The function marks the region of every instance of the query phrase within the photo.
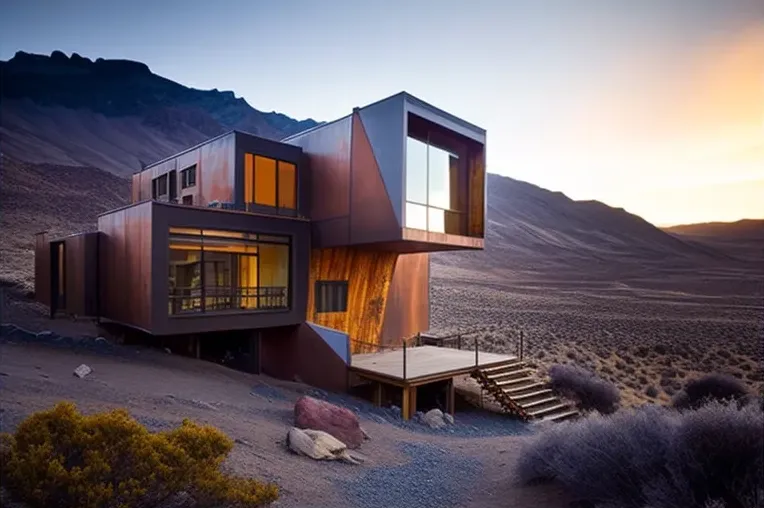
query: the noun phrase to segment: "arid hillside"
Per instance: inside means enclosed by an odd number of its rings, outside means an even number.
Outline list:
[[[58,50],[47,56],[19,52],[8,61],[0,61],[0,98],[2,102],[2,150],[5,155],[22,161],[70,166],[96,167],[125,177],[140,169],[141,164],[148,164],[231,129],[236,129],[275,139],[312,127],[318,123],[311,119],[298,121],[279,113],[258,111],[229,91],[192,89],[152,73],[146,64],[125,60],[91,60],[72,53],[70,58]]]
[[[764,219],[748,219],[729,223],[719,222],[682,225],[664,228],[665,231],[683,240],[696,242],[728,253],[733,256],[755,262],[764,263]]]

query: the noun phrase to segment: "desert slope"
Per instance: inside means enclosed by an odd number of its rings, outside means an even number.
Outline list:
[[[318,123],[311,119],[298,121],[277,112],[265,113],[252,108],[244,99],[235,97],[233,92],[207,91],[192,89],[152,73],[145,64],[126,60],[91,60],[74,54],[70,57],[57,51],[48,56],[19,52],[8,61],[0,61],[0,97],[2,101],[2,124],[0,128],[3,154],[22,161],[70,166],[90,166],[125,176],[150,163],[229,130],[237,129],[275,140],[314,126]]]
[[[764,265],[764,219],[747,219],[734,222],[717,222],[681,225],[663,228],[667,232],[686,241],[690,241],[717,249],[726,252],[735,257]]]
[[[488,174],[488,199],[486,251],[476,253],[459,252],[438,254],[432,257],[437,265],[454,266],[476,265],[489,270],[506,269],[521,273],[527,273],[566,278],[617,278],[627,273],[640,273],[651,270],[731,263],[736,262],[730,256],[712,247],[689,242],[661,230],[639,217],[596,201],[575,201],[558,192],[552,192],[528,183],[493,174]]]

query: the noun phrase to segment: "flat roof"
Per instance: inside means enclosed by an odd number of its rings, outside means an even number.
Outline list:
[[[475,350],[461,349],[431,346],[406,347],[406,377],[403,376],[403,348],[376,353],[353,354],[351,358],[350,369],[361,375],[368,374],[374,377],[386,378],[393,382],[408,384],[416,384],[423,381],[435,381],[469,373],[476,368]],[[483,368],[498,365],[516,360],[515,356],[478,351],[477,367]]]

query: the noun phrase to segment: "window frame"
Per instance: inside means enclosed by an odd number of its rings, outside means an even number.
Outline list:
[[[173,299],[178,296],[173,294],[168,286],[168,314],[169,318],[237,313],[288,312],[293,311],[293,268],[292,264],[294,253],[292,235],[260,233],[249,231],[209,228],[194,228],[172,226],[168,227],[167,245],[168,253],[172,250],[171,246],[174,239],[199,239],[199,256],[200,271],[199,292],[200,306],[198,310],[182,312],[173,312]],[[207,275],[204,244],[206,237],[212,241],[229,239],[234,242],[245,242],[254,246],[269,245],[287,246],[287,281],[284,305],[271,307],[259,303],[264,297],[267,301],[268,295],[254,295],[246,298],[258,298],[258,306],[254,308],[247,308],[233,307],[229,309],[207,309],[207,290],[211,287],[206,284]],[[258,248],[258,254],[250,255],[256,259],[256,270],[260,275],[260,254]],[[234,286],[231,282],[231,298],[234,298]],[[258,288],[270,286],[261,286],[258,274]],[[245,298],[239,294],[238,298]],[[170,266],[168,261],[168,271]]]
[[[299,164],[295,162],[274,157],[256,152],[244,152],[243,177],[243,194],[245,209],[250,210],[275,210],[279,213],[284,213],[290,215],[297,214],[299,210],[299,188],[300,184],[299,171]],[[274,191],[275,205],[260,203],[256,202],[257,190],[257,158],[267,159],[273,162],[275,167],[275,186]],[[282,206],[281,199],[281,170],[282,165],[288,165],[293,167],[294,171],[293,177],[294,181],[293,189],[294,207]]]
[[[184,189],[196,186],[196,180],[197,164],[194,164],[187,167],[180,171],[181,181],[181,189]],[[193,182],[190,182],[191,178],[193,175]]]
[[[328,313],[347,312],[348,308],[349,290],[349,281],[345,280],[316,280],[314,286],[314,307],[317,313]],[[327,289],[325,291],[328,302],[323,299],[324,293],[323,288]]]

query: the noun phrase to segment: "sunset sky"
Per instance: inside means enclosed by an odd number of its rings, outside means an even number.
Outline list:
[[[488,170],[562,192],[575,199],[595,199],[633,212],[658,225],[764,217],[764,0],[557,0],[487,1],[414,0],[358,1],[310,0],[185,2],[135,0],[128,2],[1,0],[0,58],[8,59],[18,50],[48,54],[56,49],[89,57],[124,58],[146,62],[154,72],[195,88],[232,90],[259,110],[276,110],[297,118],[334,119],[370,102],[403,90],[488,130]]]

